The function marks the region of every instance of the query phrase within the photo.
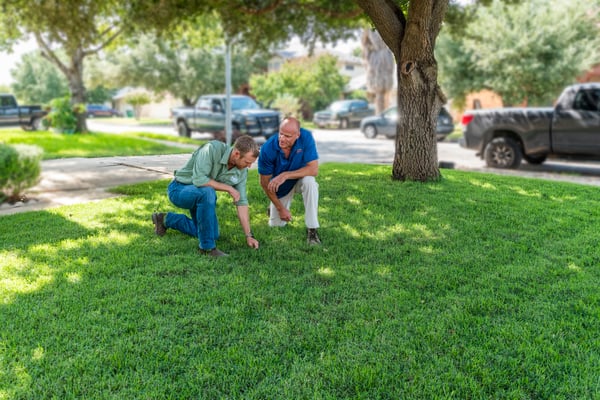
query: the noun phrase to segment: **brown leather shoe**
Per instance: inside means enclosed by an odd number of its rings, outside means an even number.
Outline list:
[[[156,235],[163,237],[166,233],[166,228],[164,224],[165,213],[153,213],[152,216],[152,221],[154,224],[155,228],[154,230]]]
[[[307,244],[310,245],[320,245],[321,243],[320,239],[317,233],[317,229],[309,229],[311,228],[307,229]]]
[[[206,250],[198,248],[199,254],[206,255],[217,258],[218,257],[224,257],[228,256],[228,254],[216,248],[210,249],[212,250]]]

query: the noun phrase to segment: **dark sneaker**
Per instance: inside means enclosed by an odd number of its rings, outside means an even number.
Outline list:
[[[166,228],[164,224],[165,213],[153,213],[152,216],[152,221],[154,224],[155,228],[154,230],[156,235],[160,236],[164,236],[166,232]]]
[[[224,257],[228,256],[228,254],[216,248],[211,249],[213,250],[209,250],[199,249],[199,253],[203,255],[205,255],[217,258],[220,257]]]
[[[321,243],[320,239],[317,233],[317,229],[309,229],[311,228],[307,229],[307,244],[310,245],[320,245]]]

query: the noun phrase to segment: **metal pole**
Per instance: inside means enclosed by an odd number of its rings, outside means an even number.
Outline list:
[[[226,97],[225,124],[226,141],[227,145],[231,145],[232,141],[232,122],[231,92],[231,46],[230,41],[228,37],[226,37],[226,46],[225,63]]]

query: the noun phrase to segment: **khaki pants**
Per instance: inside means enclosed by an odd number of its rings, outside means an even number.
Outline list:
[[[285,208],[289,210],[294,194],[301,193],[303,198],[305,211],[305,221],[306,227],[310,229],[319,228],[318,215],[318,199],[319,195],[318,190],[318,184],[314,176],[307,176],[300,179],[288,194],[280,199],[281,202]],[[288,223],[280,219],[279,214],[275,206],[271,202],[270,207],[270,211],[269,226],[273,227],[277,226],[279,227],[284,226]]]

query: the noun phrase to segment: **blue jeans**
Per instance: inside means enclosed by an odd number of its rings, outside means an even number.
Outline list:
[[[216,211],[217,196],[215,190],[209,186],[197,187],[192,184],[186,185],[173,180],[169,185],[167,191],[169,200],[176,206],[190,211],[191,219],[185,215],[171,212],[167,213],[164,223],[167,228],[172,228],[186,234],[198,238],[200,248],[206,250],[210,250],[216,247],[216,241],[219,236],[219,229]]]

